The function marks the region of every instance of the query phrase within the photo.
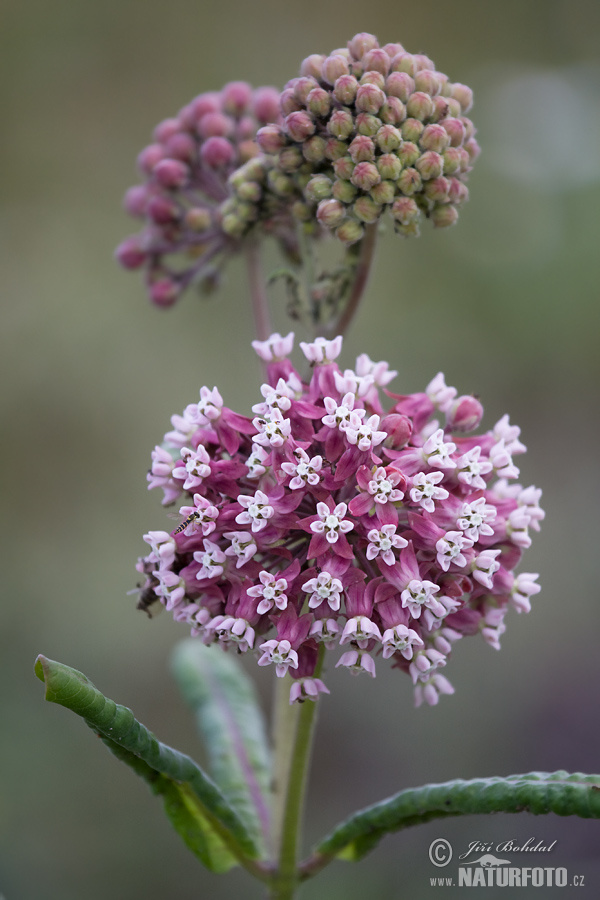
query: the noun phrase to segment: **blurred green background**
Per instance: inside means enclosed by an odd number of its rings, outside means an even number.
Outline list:
[[[354,808],[423,781],[561,768],[600,772],[598,613],[598,211],[600,204],[600,7],[596,0],[432,0],[420,5],[385,0],[299,3],[157,0],[3,0],[1,37],[2,181],[0,260],[3,304],[3,519],[4,593],[1,606],[0,893],[8,900],[77,900],[261,896],[240,874],[207,875],[170,831],[159,805],[70,712],[46,704],[32,665],[38,651],[81,669],[109,695],[131,707],[162,739],[198,756],[195,732],[167,671],[170,649],[185,632],[165,616],[149,622],[128,597],[144,531],[167,526],[157,493],[147,495],[145,477],[151,448],[202,384],[218,384],[229,406],[246,412],[256,400],[260,370],[249,348],[251,324],[242,269],[231,265],[223,292],[208,302],[191,295],[168,313],[149,308],[139,276],[122,272],[112,261],[113,247],[134,228],[119,206],[124,189],[137,181],[133,161],[155,125],[202,91],[235,79],[282,86],[308,53],[330,51],[363,29],[432,57],[441,71],[475,89],[474,121],[484,150],[470,181],[471,200],[450,232],[425,230],[419,242],[384,237],[366,301],[345,343],[344,365],[364,351],[397,367],[396,391],[419,391],[441,369],[461,393],[477,392],[485,403],[487,427],[508,410],[530,452],[520,459],[523,483],[543,487],[546,520],[521,568],[540,572],[543,589],[530,616],[510,615],[501,654],[475,639],[458,643],[448,674],[457,691],[437,708],[414,710],[410,682],[380,663],[376,682],[331,672],[317,737],[307,839],[314,839]],[[304,898],[436,897],[427,850],[432,838],[447,837],[459,853],[470,841],[545,839],[559,842],[546,863],[586,876],[588,897],[600,892],[599,822],[500,816],[445,821],[388,838],[358,867],[337,863],[305,888]],[[254,669],[267,705],[272,674]]]

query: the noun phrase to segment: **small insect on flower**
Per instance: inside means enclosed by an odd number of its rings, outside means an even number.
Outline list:
[[[182,532],[194,521],[199,520],[199,514],[197,510],[195,510],[187,516],[179,525],[173,532],[174,535],[178,534]]]

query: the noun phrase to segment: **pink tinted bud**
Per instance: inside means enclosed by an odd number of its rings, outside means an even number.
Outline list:
[[[153,136],[156,141],[160,143],[164,143],[174,134],[180,131],[181,127],[180,121],[175,118],[170,118],[162,121],[156,126],[153,132]]]
[[[169,157],[187,162],[192,161],[196,154],[196,143],[190,134],[179,132],[170,137],[164,146]]]
[[[421,155],[420,151],[417,145],[411,141],[406,140],[398,150],[397,154],[403,165],[404,166],[412,166]]]
[[[441,124],[448,134],[450,141],[451,147],[458,147],[463,143],[465,136],[465,127],[463,123],[460,119],[452,117],[446,117]]]
[[[358,221],[351,219],[344,221],[336,231],[336,236],[344,243],[350,245],[362,239],[364,235],[364,228]]]
[[[378,112],[385,102],[386,97],[383,91],[374,85],[369,84],[359,86],[355,101],[356,108],[364,112],[373,114]]]
[[[380,89],[383,90],[385,86],[385,77],[381,73],[374,71],[366,71],[362,76],[360,80],[360,85],[370,84],[374,85]]]
[[[416,75],[417,69],[413,55],[405,52],[402,52],[393,57],[391,67],[392,71],[396,71],[405,73],[413,77]]]
[[[292,88],[286,88],[282,93],[280,97],[280,109],[282,114],[286,116],[295,111],[299,111],[302,107],[296,98]]]
[[[343,140],[350,136],[354,128],[354,119],[349,111],[340,109],[333,112],[328,122],[327,126],[328,132],[338,139]]]
[[[439,122],[449,115],[449,105],[447,99],[439,95],[434,98],[434,111],[430,117],[430,121]]]
[[[435,65],[430,58],[423,54],[415,54],[414,57],[415,64],[417,68],[417,71],[428,70],[435,70]]]
[[[403,170],[397,181],[397,185],[401,192],[408,196],[413,194],[420,190],[422,186],[422,177],[416,169],[410,167]]]
[[[158,306],[166,308],[174,304],[179,294],[179,289],[175,282],[170,279],[165,278],[157,281],[152,284],[149,291],[151,300]]]
[[[215,136],[208,139],[202,146],[200,151],[203,161],[210,166],[215,168],[225,166],[232,162],[234,158],[235,152],[233,145],[225,138]]]
[[[153,175],[161,186],[170,189],[174,189],[182,187],[186,182],[189,176],[189,169],[184,163],[178,160],[168,159],[162,159],[156,166],[153,171]]]
[[[454,83],[451,87],[451,96],[459,102],[463,112],[465,113],[469,111],[473,103],[473,92],[468,86],[458,83]]]
[[[462,395],[456,399],[447,413],[447,426],[454,432],[468,432],[474,430],[479,424],[483,415],[483,406],[475,396]]]
[[[192,207],[186,213],[184,219],[186,226],[192,230],[198,232],[202,232],[208,230],[212,223],[212,217],[209,209],[198,207]]]
[[[286,142],[286,138],[280,127],[274,124],[270,124],[265,126],[257,131],[256,140],[261,150],[266,153],[271,154],[275,154],[285,146]]]
[[[390,58],[391,60],[398,54],[404,52],[404,47],[399,43],[389,43],[385,44],[383,48]]]
[[[406,119],[406,107],[398,97],[389,97],[379,111],[379,116],[383,123],[393,125],[398,125]]]
[[[416,161],[415,166],[424,180],[434,179],[443,173],[443,158],[437,153],[433,151],[427,151]]]
[[[441,83],[436,72],[424,68],[415,75],[415,86],[417,91],[421,91],[426,93],[433,97],[440,93]]]
[[[328,114],[331,107],[331,97],[330,93],[319,87],[315,87],[308,95],[306,101],[307,108],[314,116],[324,117]]]
[[[362,59],[362,64],[365,72],[371,71],[375,71],[385,76],[389,72],[391,61],[385,50],[378,48],[374,48],[366,53]]]
[[[224,111],[235,116],[239,116],[249,108],[252,97],[252,87],[244,81],[229,82],[221,91],[221,99]]]
[[[373,160],[375,155],[375,145],[371,139],[363,135],[358,135],[351,143],[348,148],[348,151],[354,163]]]
[[[309,114],[304,111],[297,111],[288,115],[285,121],[285,127],[289,135],[294,141],[301,142],[305,140],[313,134],[315,130],[315,123]]]
[[[148,213],[151,219],[157,224],[169,224],[179,218],[179,210],[175,203],[166,197],[160,196],[155,196],[150,199],[148,206]]]
[[[303,60],[300,67],[300,74],[303,76],[309,76],[314,78],[320,80],[322,76],[322,65],[325,59],[324,55],[312,54]]]
[[[408,116],[423,121],[431,116],[434,110],[434,104],[432,98],[426,93],[417,91],[411,95],[406,106]]]
[[[316,216],[319,222],[326,227],[332,229],[337,227],[344,220],[346,213],[345,206],[337,200],[333,199],[327,199],[320,202],[317,208]]]
[[[146,214],[146,210],[148,198],[148,194],[144,185],[137,185],[128,189],[125,194],[123,202],[124,208],[131,216],[142,217]]]
[[[230,135],[233,130],[233,120],[229,117],[220,112],[208,113],[203,117],[198,126],[198,132],[204,139],[214,136],[219,136],[224,137]]]
[[[373,186],[381,181],[381,177],[375,165],[369,162],[361,162],[355,166],[351,179],[352,183],[357,187],[365,191],[369,191]]]
[[[355,125],[357,133],[370,137],[374,137],[377,133],[382,125],[381,119],[371,114],[365,112],[361,112],[356,116]]]
[[[160,160],[164,157],[165,153],[163,147],[158,144],[151,144],[141,151],[137,158],[137,163],[138,167],[142,173],[149,175]]]
[[[434,124],[429,124],[424,130],[419,139],[419,145],[426,150],[432,150],[441,153],[445,150],[450,142],[450,137],[442,125]]]
[[[428,181],[425,185],[424,192],[426,197],[432,201],[441,202],[447,200],[449,195],[450,185],[449,180],[443,176]]]
[[[436,206],[430,214],[430,219],[435,227],[448,227],[454,224],[458,218],[458,212],[454,206],[450,204],[443,204],[445,205]]]
[[[215,92],[198,95],[190,104],[190,108],[196,122],[199,122],[206,114],[218,112],[222,109],[219,95]]]
[[[376,37],[369,33],[363,32],[355,35],[348,43],[348,49],[354,59],[359,60],[367,53],[371,50],[378,47],[378,42]]]
[[[326,158],[334,162],[347,154],[347,144],[332,137],[326,140],[325,147],[325,154]]]
[[[322,66],[322,79],[329,84],[333,86],[337,79],[344,75],[349,74],[349,68],[348,61],[342,55],[331,55],[324,60]]]
[[[293,89],[295,99],[303,106],[305,106],[307,98],[311,91],[319,87],[317,80],[311,77],[299,77],[290,83]]]
[[[405,446],[412,434],[412,425],[411,421],[407,416],[395,413],[391,413],[382,420],[380,426],[381,430],[387,432],[387,437],[384,442],[384,446],[389,448],[398,450]]]
[[[280,96],[279,92],[276,88],[265,86],[255,90],[252,101],[252,109],[257,120],[261,123],[267,123],[276,121],[279,113],[279,104]]]
[[[115,252],[115,256],[118,261],[124,268],[132,270],[139,268],[143,265],[146,260],[146,254],[141,247],[138,236],[134,235],[125,239],[117,248]]]
[[[352,75],[341,75],[335,82],[333,92],[336,99],[344,105],[349,105],[354,102],[359,85],[357,79]]]
[[[449,193],[449,201],[456,204],[464,203],[468,198],[469,194],[467,186],[457,178],[453,177],[449,179],[450,184]]]
[[[390,96],[398,97],[403,103],[407,103],[408,99],[415,90],[415,83],[412,77],[406,73],[402,72],[392,72],[388,77],[386,81],[386,93]]]
[[[466,149],[471,161],[473,161],[481,154],[481,149],[477,141],[473,137],[465,143],[465,149]]]
[[[404,225],[418,218],[419,214],[419,209],[415,201],[410,197],[401,197],[394,201],[391,211],[394,219]]]

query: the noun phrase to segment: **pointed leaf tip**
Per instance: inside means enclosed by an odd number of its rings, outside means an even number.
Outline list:
[[[44,664],[47,663],[47,658],[40,654],[36,659],[34,666],[34,671],[36,675],[40,681],[45,682],[45,668]]]

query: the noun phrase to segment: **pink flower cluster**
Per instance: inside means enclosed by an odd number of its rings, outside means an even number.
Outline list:
[[[238,249],[237,240],[223,226],[223,204],[232,192],[228,181],[230,174],[256,156],[258,149],[254,139],[259,126],[277,121],[279,114],[279,93],[275,88],[263,87],[254,90],[244,82],[231,82],[218,92],[200,94],[175,116],[159,123],[154,132],[154,142],[141,151],[137,162],[145,183],[129,188],[124,199],[125,211],[145,222],[143,230],[127,238],[116,250],[117,258],[126,269],[144,269],[150,299],[162,307],[172,305],[187,286],[194,281],[207,290],[214,288],[220,270],[228,255]]]
[[[436,704],[440,695],[454,690],[442,673],[455,640],[477,633],[498,650],[508,607],[528,612],[531,596],[539,591],[536,574],[513,572],[545,513],[539,508],[540,489],[519,486],[514,457],[526,451],[507,415],[483,435],[470,436],[482,418],[482,406],[473,396],[458,396],[439,373],[423,393],[399,396],[385,390],[393,405],[385,413],[379,395],[397,373],[361,354],[353,370],[337,367],[342,338],[299,345],[313,370],[306,384],[289,360],[294,334],[252,343],[268,369],[252,419],[227,409],[217,388],[202,387],[199,400],[171,419],[173,428],[153,453],[148,486],[163,488],[165,505],[179,502],[182,522],[172,533],[153,531],[143,536],[151,550],[137,565],[147,579],[141,587],[143,604],[152,595],[206,642],[258,653],[258,665],[274,665],[277,676],[292,675],[291,701],[315,697],[327,689],[315,671],[320,643],[344,648],[336,665],[374,676],[378,655],[411,676],[418,703]]]

